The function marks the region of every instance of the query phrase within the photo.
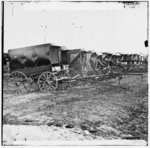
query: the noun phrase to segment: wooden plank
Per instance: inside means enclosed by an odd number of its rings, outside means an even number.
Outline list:
[[[18,71],[22,72],[28,76],[33,75],[39,75],[43,72],[48,71],[50,71],[50,67],[52,66],[48,65],[47,66],[43,66],[30,68],[18,69],[13,71]],[[11,72],[12,72],[12,71],[11,70]]]

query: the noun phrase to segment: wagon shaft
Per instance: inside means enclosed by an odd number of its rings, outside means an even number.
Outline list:
[[[60,77],[62,78],[57,78],[57,81],[70,80],[71,80],[71,77]]]

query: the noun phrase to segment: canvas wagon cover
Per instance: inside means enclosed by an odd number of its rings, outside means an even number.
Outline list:
[[[39,45],[33,46],[20,48],[14,49],[9,50],[8,52],[10,59],[10,69],[19,69],[30,68],[44,66],[52,64],[57,64],[61,62],[61,47],[59,46],[54,46],[50,44],[41,44],[43,45]]]

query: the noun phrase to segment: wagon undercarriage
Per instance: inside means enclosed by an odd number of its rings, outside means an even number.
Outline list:
[[[68,88],[72,87],[79,84],[80,83],[84,83],[93,81],[98,80],[104,80],[112,78],[118,77],[122,74],[119,72],[111,71],[110,69],[104,70],[102,71],[98,69],[97,70],[89,71],[78,71],[68,68],[69,69],[62,70],[55,72],[46,71],[42,73],[39,75],[26,75],[25,73],[18,71],[14,71],[9,75],[7,85],[10,92],[17,93],[22,93],[22,94],[30,92],[33,90],[39,90],[43,92],[53,92],[59,89],[64,90]]]

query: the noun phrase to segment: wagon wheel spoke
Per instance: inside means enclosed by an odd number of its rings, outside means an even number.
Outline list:
[[[42,81],[46,81],[45,77],[41,77],[41,81],[40,79],[41,83]]]
[[[50,85],[46,88],[50,91],[51,91],[55,88],[51,85]]]
[[[51,75],[47,74],[46,80],[49,81],[51,80]]]
[[[40,83],[38,83],[41,88],[44,88],[45,86],[45,85],[44,81],[39,80],[38,82]]]
[[[53,90],[56,86],[56,83],[54,82],[53,81],[50,85],[50,86]]]
[[[48,80],[48,73],[44,73],[46,74],[42,76],[46,79],[44,80]]]

